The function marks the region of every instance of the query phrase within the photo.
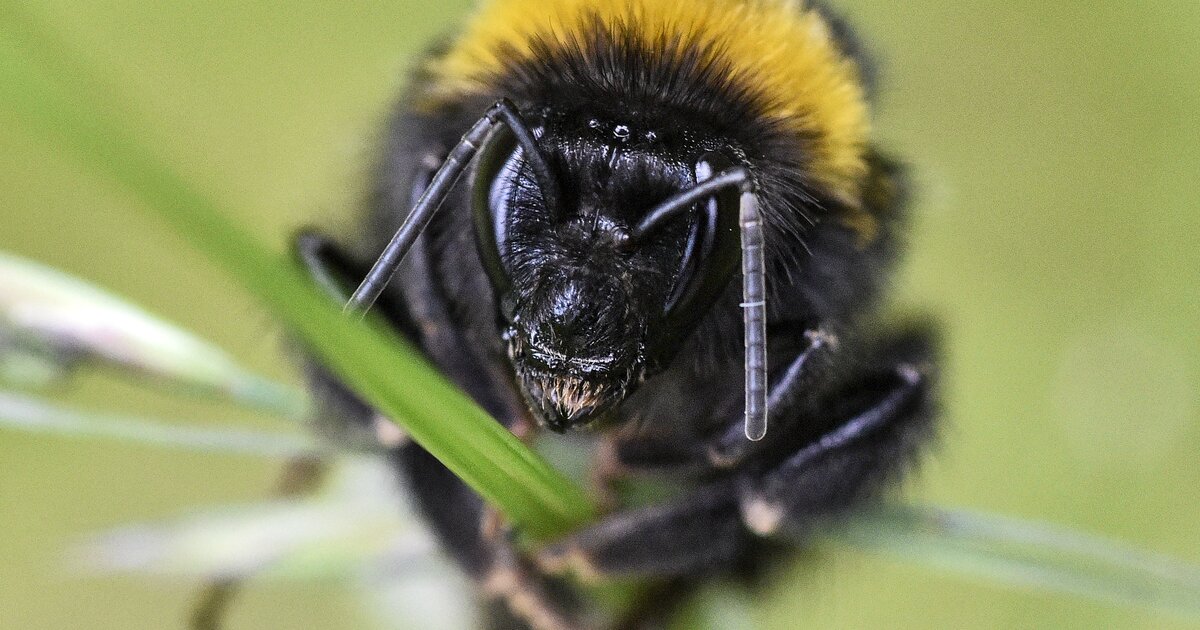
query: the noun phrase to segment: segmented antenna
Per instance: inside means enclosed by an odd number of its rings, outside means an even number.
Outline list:
[[[764,239],[761,218],[758,211],[757,198],[748,186],[744,186],[740,197],[739,218],[741,238],[743,285],[743,299],[741,306],[743,312],[745,359],[744,371],[745,381],[745,433],[748,440],[757,441],[764,438],[767,430],[767,403],[768,385],[766,331]]]
[[[766,291],[763,229],[751,175],[747,168],[733,167],[704,180],[693,187],[677,194],[655,207],[631,231],[623,246],[632,247],[639,243],[650,233],[670,221],[689,212],[694,204],[725,189],[736,186],[740,189],[739,212],[743,282],[743,297],[741,305],[743,312],[745,361],[744,365],[745,387],[745,433],[748,440],[757,441],[764,438],[767,430],[767,406],[768,384],[766,331]]]
[[[524,158],[533,170],[547,205],[551,210],[558,199],[557,183],[528,126],[513,103],[506,98],[492,106],[462,137],[433,176],[426,189],[345,306],[344,311],[365,314],[374,304],[408,252],[488,137],[501,123],[510,128],[524,152]]]

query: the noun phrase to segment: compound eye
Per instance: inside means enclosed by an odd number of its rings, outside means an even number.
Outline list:
[[[501,252],[505,251],[508,236],[507,227],[513,192],[517,184],[517,176],[523,163],[522,152],[513,134],[505,128],[499,128],[485,143],[480,152],[472,185],[473,219],[478,250],[481,261],[502,304],[511,291],[511,281],[503,260]]]
[[[492,229],[492,235],[497,253],[505,251],[508,238],[507,227],[507,222],[511,212],[512,196],[517,184],[516,180],[522,163],[522,151],[521,147],[516,147],[503,162],[488,186],[487,194],[488,198],[487,204],[491,211]]]
[[[676,336],[684,334],[703,316],[727,286],[740,260],[738,229],[739,200],[737,191],[732,189],[720,192],[698,202],[695,209],[696,215],[685,248],[677,281],[668,300],[663,331],[663,345],[668,346],[677,341]],[[699,184],[731,167],[734,163],[721,153],[709,152],[699,158],[694,168],[695,183]]]
[[[719,194],[700,201],[697,205],[695,219],[692,223],[676,283],[667,305],[668,311],[674,310],[681,302],[688,301],[704,284],[707,261],[713,254],[719,236],[723,217],[736,216],[737,208],[735,199],[727,194]],[[710,152],[702,156],[694,166],[694,183],[700,184],[730,166],[731,162],[720,153]]]

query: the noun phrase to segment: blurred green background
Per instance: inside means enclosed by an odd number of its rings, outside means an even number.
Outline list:
[[[897,308],[934,312],[947,335],[946,424],[941,446],[907,490],[912,499],[1063,523],[1200,563],[1200,216],[1196,180],[1200,175],[1200,6],[1192,1],[1144,3],[964,3],[924,0],[901,3],[862,0],[835,4],[852,18],[881,61],[883,82],[877,112],[877,138],[912,165],[919,183],[911,247],[897,290]],[[141,139],[214,195],[244,212],[237,220],[282,248],[290,231],[304,223],[336,224],[350,217],[363,191],[363,172],[372,157],[380,121],[419,49],[462,19],[469,2],[313,3],[162,3],[140,0],[42,1],[24,8],[51,26],[144,121]],[[64,553],[84,535],[106,528],[264,496],[279,466],[270,462],[2,433],[0,441],[0,628],[179,628],[196,586],[181,580],[88,578],[71,569]],[[49,263],[103,285],[203,334],[267,374],[290,379],[273,322],[232,282],[114,189],[0,113],[0,248]],[[846,551],[798,568],[753,616],[767,627],[1189,627],[1169,617],[1038,592],[1016,591]],[[347,628],[366,623],[352,592],[335,584],[272,584],[252,586],[231,616],[232,628]],[[265,420],[95,377],[58,395],[74,404],[238,426],[270,426]]]

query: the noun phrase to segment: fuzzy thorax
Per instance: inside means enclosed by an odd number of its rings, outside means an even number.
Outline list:
[[[794,0],[588,0],[495,0],[485,3],[446,52],[430,60],[431,85],[424,104],[434,107],[470,96],[493,94],[497,84],[517,65],[531,61],[533,57],[586,45],[589,31],[601,26],[636,38],[639,49],[667,56],[699,53],[705,62],[724,69],[726,79],[755,102],[755,108],[767,122],[795,134],[808,154],[804,157],[813,179],[835,197],[855,207],[858,203],[867,169],[864,156],[869,130],[866,97],[858,65],[839,50],[828,24],[818,12]]]

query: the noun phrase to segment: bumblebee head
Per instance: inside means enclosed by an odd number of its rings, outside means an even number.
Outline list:
[[[802,239],[809,229],[835,218],[870,244],[879,226],[874,215],[863,211],[869,138],[866,86],[853,41],[814,4],[788,1],[684,3],[672,0],[621,2],[496,0],[486,4],[465,32],[423,69],[430,80],[416,99],[416,109],[433,117],[503,95],[525,106],[520,114],[489,115],[468,133],[467,154],[483,143],[483,129],[491,123],[506,123],[479,154],[474,189],[475,224],[480,256],[496,290],[513,366],[532,410],[555,430],[585,424],[631,393],[641,379],[668,363],[687,337],[707,328],[698,321],[724,292],[741,261],[747,439],[762,439],[766,429],[766,269],[795,269],[808,250]],[[521,132],[522,114],[533,123]]]
[[[630,237],[655,206],[692,188],[713,171],[713,154],[697,146],[686,149],[664,145],[654,129],[585,112],[543,121],[531,132],[536,144],[527,149],[506,131],[493,137],[481,154],[474,185],[476,230],[480,252],[499,297],[508,352],[519,383],[532,409],[546,427],[559,431],[588,424],[629,395],[669,355],[673,353],[706,299],[710,302],[731,277],[738,252],[732,250],[725,265],[711,265],[720,242],[736,246],[736,239],[721,239],[718,231],[734,232],[736,221],[736,194],[732,213],[705,212],[715,199],[697,203],[636,241]],[[526,157],[536,151],[540,155],[535,161]]]

